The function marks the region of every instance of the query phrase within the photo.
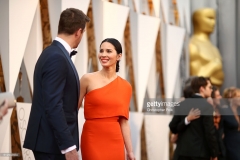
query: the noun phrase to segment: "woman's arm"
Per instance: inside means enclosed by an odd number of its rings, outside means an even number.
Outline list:
[[[171,135],[170,142],[175,143],[176,143],[178,138],[178,134],[174,134],[172,133]]]
[[[120,117],[120,120],[119,121],[123,137],[125,145],[126,150],[127,152],[127,156],[128,160],[135,160],[135,158],[133,152],[131,140],[130,127],[128,121],[125,117]]]
[[[85,76],[84,74],[80,80],[80,95],[78,105],[78,109],[81,107],[83,99],[85,96],[87,92],[88,82],[88,77],[89,77],[86,73]]]

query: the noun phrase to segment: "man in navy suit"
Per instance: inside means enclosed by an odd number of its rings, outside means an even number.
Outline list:
[[[58,27],[58,34],[52,44],[45,49],[43,51],[36,64],[34,74],[34,89],[32,105],[25,140],[23,147],[32,150],[36,160],[60,160],[64,159],[69,160],[78,160],[78,156],[77,152],[79,148],[78,116],[78,104],[80,84],[79,83],[79,78],[75,67],[71,60],[70,56],[72,49],[76,49],[79,44],[84,33],[86,24],[90,20],[81,10],[70,8],[63,11],[61,14]]]

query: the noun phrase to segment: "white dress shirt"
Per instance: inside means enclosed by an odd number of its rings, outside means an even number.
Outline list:
[[[60,37],[56,37],[55,40],[61,43],[68,52],[70,55],[70,53],[72,50],[69,44],[61,38]]]
[[[185,117],[185,125],[191,124],[189,123],[191,122],[187,120],[187,117]]]
[[[72,50],[70,46],[67,42],[62,39],[58,37],[56,37],[55,40],[61,43],[68,52],[70,55],[70,53]],[[61,150],[62,155],[63,154],[67,154],[66,153],[71,151],[75,149],[76,149],[76,145],[72,146],[64,150]]]

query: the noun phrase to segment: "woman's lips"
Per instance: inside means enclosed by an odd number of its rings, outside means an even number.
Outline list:
[[[101,59],[102,64],[103,63],[106,63],[110,60],[108,59]]]

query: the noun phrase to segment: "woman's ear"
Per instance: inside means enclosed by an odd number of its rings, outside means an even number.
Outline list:
[[[121,59],[122,55],[122,53],[118,54],[117,55],[117,60],[119,61]]]

